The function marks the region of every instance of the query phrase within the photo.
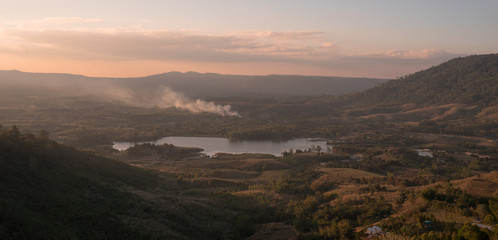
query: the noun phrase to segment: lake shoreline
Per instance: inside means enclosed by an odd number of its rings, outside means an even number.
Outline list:
[[[233,141],[227,138],[219,137],[193,137],[171,136],[161,138],[154,141],[132,142],[113,142],[112,148],[121,151],[125,150],[135,145],[147,143],[159,145],[166,144],[172,144],[178,147],[195,147],[204,149],[203,153],[207,155],[212,156],[217,153],[226,153],[235,154],[250,153],[271,154],[277,156],[281,156],[283,152],[290,151],[290,150],[294,151],[298,149],[303,151],[318,147],[320,151],[327,151],[328,147],[325,141],[317,141],[314,139],[300,138],[293,139],[285,141],[261,140],[243,140]]]

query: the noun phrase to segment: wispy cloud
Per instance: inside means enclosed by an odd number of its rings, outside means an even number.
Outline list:
[[[347,56],[343,56],[337,63],[341,66],[353,70],[354,66],[361,66],[360,71],[364,74],[394,78],[425,69],[429,67],[437,65],[456,57],[463,56],[463,54],[450,53],[441,50],[431,49],[425,49],[421,50],[382,50],[370,52],[366,52],[351,54]]]
[[[232,67],[249,69],[253,65],[252,74],[269,73],[299,73],[298,69],[304,69],[300,74],[389,77],[396,77],[431,66],[461,55],[430,48],[419,50],[380,50],[364,52],[347,52],[321,31],[242,31],[214,34],[195,31],[176,31],[156,29],[129,28],[119,29],[88,27],[94,24],[98,25],[101,19],[75,18],[50,18],[41,20],[25,21],[0,22],[0,55],[22,57],[26,59],[43,59],[47,62],[51,59],[65,59],[78,62],[104,62],[113,64],[134,62],[135,66],[140,67],[140,62],[149,66],[151,62],[185,63],[189,66],[226,66],[221,69]],[[216,68],[208,71],[224,73]],[[143,74],[154,74],[164,70],[156,71]],[[289,72],[282,71],[289,68]],[[194,68],[189,70],[200,71]]]
[[[10,52],[16,49],[33,54],[62,56],[70,58],[85,59],[144,60],[169,60],[222,62],[280,61],[286,61],[294,59],[308,59],[313,57],[326,56],[335,46],[331,43],[322,39],[319,32],[262,32],[218,34],[206,34],[160,30],[144,31],[86,31],[64,30],[44,30],[40,31],[26,30],[4,30],[3,34],[15,41],[17,46],[12,46]],[[9,50],[4,47],[3,51]]]
[[[65,26],[73,28],[78,24],[83,24],[87,25],[93,23],[99,23],[103,20],[96,18],[69,17],[52,17],[54,18],[49,18],[30,20],[22,20],[4,21],[0,21],[1,28],[13,29],[36,30],[60,28]]]
[[[444,58],[450,56],[454,56],[454,55],[441,50],[431,49],[424,49],[419,51],[409,50],[385,50],[370,52],[365,52],[351,55],[351,58],[361,58],[382,59],[431,59]]]

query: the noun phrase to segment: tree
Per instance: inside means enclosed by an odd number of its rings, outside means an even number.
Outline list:
[[[183,176],[184,175],[179,175],[177,178],[177,182],[178,184],[182,184],[186,183],[186,181]]]
[[[16,125],[13,125],[11,129],[7,132],[7,135],[14,138],[18,138],[20,136],[20,132]]]
[[[41,130],[39,136],[41,139],[48,139],[49,137],[49,133],[45,130]]]
[[[318,144],[315,149],[318,153],[320,153],[322,149]]]
[[[456,239],[460,239],[479,240],[485,240],[489,239],[489,235],[486,232],[481,230],[478,226],[470,224],[471,223],[466,223],[463,227],[458,230],[457,234],[458,238]]]
[[[332,153],[333,151],[332,147],[328,146],[327,147],[327,151],[328,153]]]

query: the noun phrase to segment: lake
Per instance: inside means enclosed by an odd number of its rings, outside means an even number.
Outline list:
[[[238,154],[243,153],[255,153],[272,154],[276,156],[281,156],[282,152],[287,151],[290,149],[300,149],[302,150],[309,149],[312,145],[321,147],[322,151],[327,151],[327,146],[325,141],[310,141],[305,138],[301,138],[285,141],[231,141],[227,138],[213,137],[164,137],[155,141],[132,143],[134,142],[114,142],[113,148],[121,151],[133,146],[136,144],[146,143],[150,143],[158,145],[161,145],[166,143],[181,147],[196,147],[204,149],[203,153],[212,156],[217,152]]]

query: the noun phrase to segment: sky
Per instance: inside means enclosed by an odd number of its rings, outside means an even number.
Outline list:
[[[138,77],[173,71],[185,72],[189,71],[252,75],[281,74],[318,75],[356,77],[397,78],[441,63],[456,57],[478,54],[498,53],[498,0],[420,0],[416,1],[400,0],[285,0],[178,0],[88,0],[82,1],[60,0],[17,0],[2,2],[0,9],[0,70],[17,70],[31,72],[53,72],[105,77]]]

